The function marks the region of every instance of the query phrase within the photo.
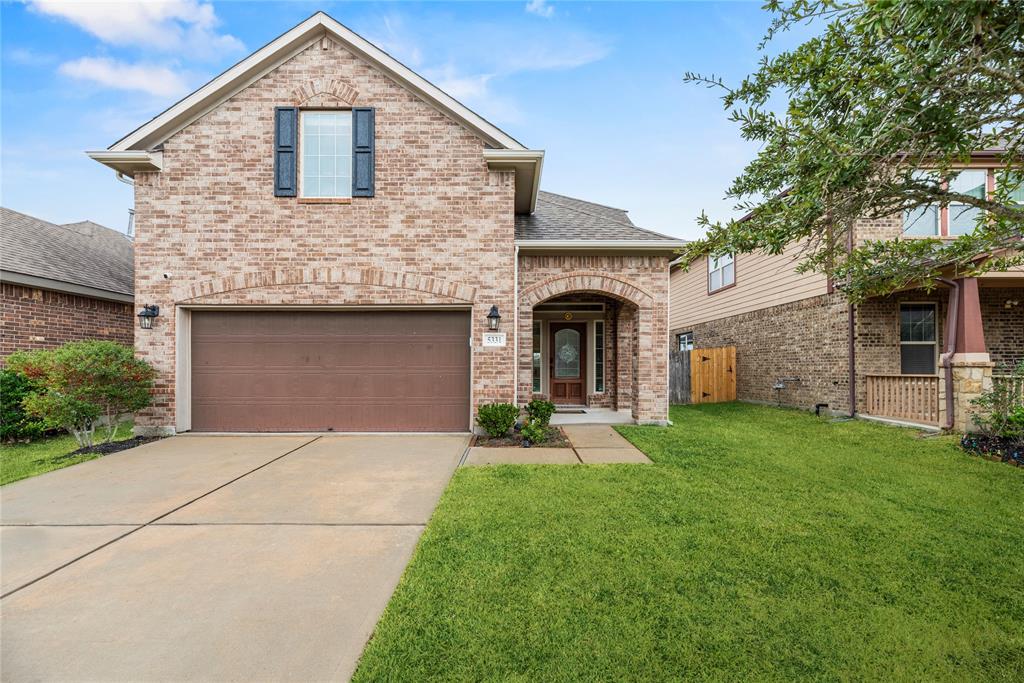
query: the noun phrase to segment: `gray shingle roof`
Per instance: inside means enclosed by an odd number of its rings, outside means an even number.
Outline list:
[[[60,225],[50,223],[0,206],[0,270],[78,285],[120,294],[132,295],[134,274],[132,242],[122,233],[89,221]]]
[[[615,241],[680,241],[674,238],[635,226],[629,218],[626,211],[541,190],[538,194],[536,209],[532,215],[516,215],[515,220],[515,236],[516,240],[587,241],[592,240]]]

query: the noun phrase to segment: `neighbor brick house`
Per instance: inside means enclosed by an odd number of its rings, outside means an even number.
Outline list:
[[[133,265],[132,244],[125,234],[89,221],[58,225],[5,208],[0,208],[0,357],[0,362],[14,351],[53,348],[69,341],[88,339],[110,340],[132,344],[135,322],[133,307]]]
[[[459,431],[469,429],[480,404],[550,397],[559,403],[627,410],[639,422],[665,422],[667,415],[668,264],[677,241],[633,226],[624,211],[539,191],[543,153],[523,145],[327,15],[319,12],[102,152],[89,156],[135,179],[136,289],[139,304],[160,306],[153,328],[136,334],[136,351],[159,370],[156,403],[135,421],[142,431]]]
[[[670,338],[674,348],[736,347],[736,381],[738,399],[809,408],[825,403],[832,412],[849,413],[852,395],[857,414],[962,429],[968,428],[970,401],[998,379],[1005,365],[1024,360],[1024,269],[938,282],[932,291],[907,290],[851,306],[822,273],[796,273],[799,244],[778,255],[755,253],[675,265],[671,277]],[[937,207],[887,219],[856,222],[854,241],[925,237],[953,238],[974,227],[973,211],[955,205],[941,209]],[[967,190],[991,191],[998,157],[980,152],[958,178]],[[947,412],[947,383],[942,354],[952,351],[949,361],[952,415]],[[950,295],[958,297],[958,314],[950,316]],[[955,337],[946,338],[949,323],[956,324]]]

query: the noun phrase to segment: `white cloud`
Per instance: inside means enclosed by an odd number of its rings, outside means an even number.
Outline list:
[[[60,0],[30,0],[30,7],[39,13],[64,19],[111,45],[134,46],[152,50],[184,53],[197,58],[215,58],[223,54],[244,50],[244,45],[236,37],[217,32],[219,21],[211,4],[194,0],[110,0],[95,2]]]
[[[30,48],[23,48],[18,47],[9,49],[6,53],[6,58],[12,62],[24,66],[32,66],[32,67],[45,66],[54,63],[58,58],[54,55],[38,51]]]
[[[547,0],[529,0],[525,6],[526,11],[546,18],[552,17],[554,13],[554,7],[547,4]]]
[[[183,77],[166,66],[138,64],[128,64],[107,58],[99,57],[84,57],[60,65],[59,72],[64,75],[115,89],[144,92],[153,95],[164,97],[180,96],[190,90]]]

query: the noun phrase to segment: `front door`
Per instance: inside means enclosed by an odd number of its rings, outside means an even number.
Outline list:
[[[572,405],[585,405],[586,365],[585,353],[586,349],[586,325],[578,323],[551,323],[550,328],[550,336],[552,341],[550,377],[551,389],[551,399],[555,404]]]

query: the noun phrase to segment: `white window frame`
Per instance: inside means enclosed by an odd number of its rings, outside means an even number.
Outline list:
[[[591,339],[592,338],[591,358],[592,358],[593,393],[598,394],[603,394],[607,383],[605,375],[606,367],[605,357],[606,345],[605,333],[607,328],[604,320],[593,320]],[[600,326],[601,345],[598,347],[598,326]],[[600,373],[601,387],[597,386],[599,366],[600,368]],[[598,350],[600,350],[600,365],[598,362]]]
[[[900,328],[898,331],[899,345],[901,350],[900,365],[900,374],[903,375],[902,360],[902,348],[904,345],[911,346],[919,346],[930,345],[934,347],[933,360],[933,366],[937,372],[938,368],[939,352],[939,308],[937,303],[933,301],[901,301],[898,305],[898,314],[897,323]],[[903,341],[902,336],[902,311],[905,306],[929,306],[933,308],[934,312],[934,338],[931,342],[925,341]],[[923,377],[932,376],[936,373],[930,374],[922,374],[906,375],[908,376]]]
[[[352,109],[337,108],[339,109],[299,109],[297,170],[298,180],[298,195],[299,199],[323,200],[352,200],[352,181],[354,168],[350,169],[346,194],[338,194],[330,196],[317,195],[311,196],[306,194],[304,173],[305,159],[305,115],[313,113],[348,113],[350,120],[349,124],[350,136],[352,132]],[[349,146],[350,153],[349,155],[350,163],[354,158],[353,141],[350,139]]]
[[[693,350],[694,346],[694,335],[692,331],[685,332],[679,333],[676,336],[677,351],[686,351]],[[686,348],[683,348],[683,339],[688,338]]]
[[[534,394],[542,394],[544,385],[544,326],[542,321],[538,320],[533,320],[531,328],[531,392]],[[539,365],[536,369],[536,374],[534,374],[533,358],[535,353],[540,355]],[[532,346],[533,335],[536,334],[538,341],[538,347],[537,351],[533,351]]]
[[[713,293],[731,287],[735,285],[736,275],[735,254],[725,254],[717,258],[707,257],[708,271],[707,281],[708,293]],[[712,275],[716,272],[720,273],[720,279],[721,283],[716,287],[712,287]],[[732,277],[729,282],[725,282],[725,269],[731,265]]]

